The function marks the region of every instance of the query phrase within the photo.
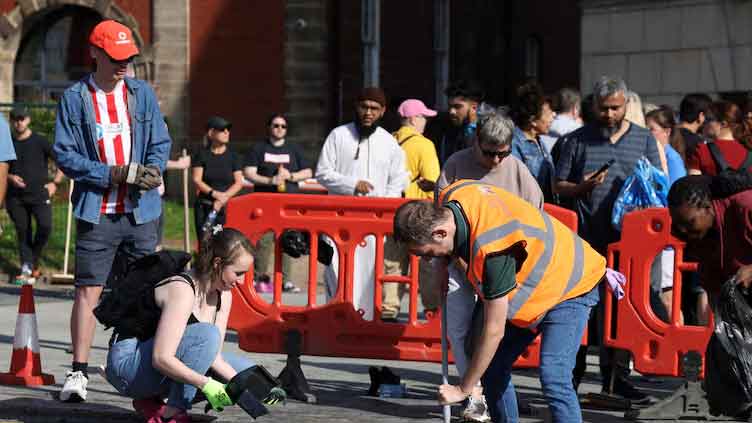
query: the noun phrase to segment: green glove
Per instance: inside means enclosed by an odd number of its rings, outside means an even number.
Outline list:
[[[224,407],[227,406],[234,405],[225,389],[226,385],[223,384],[211,378],[209,380],[201,389],[206,397],[208,402],[215,411],[223,411]]]

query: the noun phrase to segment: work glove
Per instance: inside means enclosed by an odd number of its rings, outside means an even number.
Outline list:
[[[138,186],[141,190],[150,190],[162,185],[162,180],[160,172],[157,167],[148,165],[143,165],[136,163],[132,163],[128,165],[112,166],[110,169],[112,185],[118,185],[125,183]]]
[[[208,402],[215,411],[223,411],[224,407],[227,406],[234,405],[225,389],[226,385],[223,384],[209,377],[209,381],[200,389],[206,397]]]
[[[278,387],[273,387],[269,393],[262,401],[263,404],[268,405],[274,405],[281,402],[284,403],[287,397],[286,393],[283,389]]]

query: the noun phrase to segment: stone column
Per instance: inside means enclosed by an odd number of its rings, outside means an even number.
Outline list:
[[[301,147],[310,160],[315,160],[328,130],[331,119],[331,107],[330,66],[328,54],[328,33],[330,29],[327,17],[327,6],[329,2],[325,0],[287,0],[285,24],[286,29],[284,65],[284,80],[288,117],[295,128],[294,136],[288,137],[289,141]]]
[[[154,79],[162,112],[168,119],[170,133],[173,139],[173,153],[179,152],[185,144],[188,128],[189,104],[189,93],[188,89],[189,77],[189,0],[153,0],[153,41]]]

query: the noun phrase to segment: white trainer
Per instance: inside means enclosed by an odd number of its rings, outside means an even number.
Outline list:
[[[462,413],[463,421],[465,422],[484,423],[492,421],[488,412],[488,407],[486,401],[485,396],[481,396],[480,400],[476,399],[472,396],[469,396],[467,405]]]
[[[81,371],[69,371],[66,376],[65,382],[61,391],[60,392],[60,400],[64,402],[82,402],[86,400],[88,379]]]

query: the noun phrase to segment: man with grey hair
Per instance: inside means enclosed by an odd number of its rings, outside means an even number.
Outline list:
[[[644,156],[656,167],[660,167],[660,159],[655,140],[649,131],[625,119],[628,88],[621,78],[604,76],[595,84],[593,92],[593,120],[581,128],[561,138],[558,142],[561,146],[559,158],[556,164],[556,190],[562,198],[572,200],[578,213],[579,235],[601,254],[606,256],[608,244],[619,240],[620,234],[611,224],[612,208],[625,179],[631,174],[638,160]],[[601,347],[601,371],[603,379],[603,389],[605,393],[619,395],[629,399],[634,403],[650,401],[645,395],[634,388],[627,380],[625,374],[615,375],[613,389],[610,389],[611,375],[611,351]],[[575,387],[583,374],[575,370]],[[596,173],[606,163],[612,163],[604,172]],[[600,325],[603,319],[595,319]]]
[[[582,120],[580,115],[581,109],[581,95],[577,90],[570,88],[563,88],[556,93],[553,101],[553,105],[556,115],[550,127],[547,135],[542,135],[540,139],[545,149],[551,153],[556,142],[559,138],[572,132],[582,127]]]
[[[537,182],[525,164],[511,154],[511,147],[514,124],[501,110],[490,110],[479,117],[474,145],[452,154],[447,160],[437,182],[437,190],[440,191],[459,179],[474,179],[502,188],[529,202],[539,209],[543,208],[543,194]],[[448,325],[447,330],[459,376],[464,375],[470,363],[471,351],[467,351],[465,347],[470,332],[476,300],[475,292],[467,280],[461,264],[455,262],[450,265],[447,298]],[[482,393],[482,387],[478,386],[473,391],[463,412],[464,421],[485,422],[490,420]]]

